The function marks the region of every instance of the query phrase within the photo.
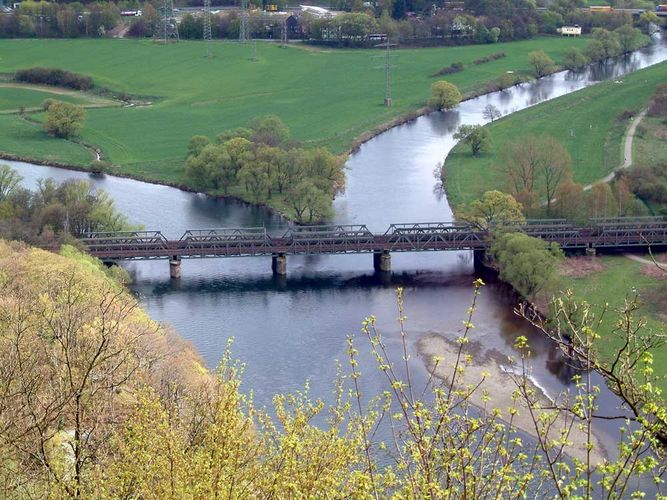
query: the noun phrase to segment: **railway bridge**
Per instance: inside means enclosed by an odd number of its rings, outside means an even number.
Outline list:
[[[177,239],[169,239],[159,231],[97,232],[85,234],[80,240],[91,255],[105,261],[169,259],[171,278],[179,278],[181,259],[190,258],[256,257],[272,256],[272,271],[280,276],[287,273],[287,255],[311,255],[365,253],[372,254],[375,271],[391,272],[391,252],[445,251],[472,250],[478,258],[490,244],[490,232],[470,224],[453,222],[391,224],[384,233],[373,233],[364,225],[335,225],[295,227],[278,236],[269,234],[265,228],[228,228],[187,230]],[[517,223],[503,223],[504,227],[559,244],[566,252],[579,250],[594,254],[598,250],[621,250],[648,248],[667,248],[667,217],[637,217],[633,218],[593,219],[586,225],[576,225],[562,219],[530,220]]]

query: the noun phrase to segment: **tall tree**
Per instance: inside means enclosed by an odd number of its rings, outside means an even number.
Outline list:
[[[463,221],[471,224],[481,230],[486,230],[504,225],[508,223],[517,224],[521,224],[525,221],[521,205],[509,194],[495,190],[485,192],[480,200],[476,200],[463,206],[457,214],[457,218]]]
[[[489,146],[490,141],[490,137],[487,129],[480,125],[461,125],[453,137],[455,139],[463,142],[469,145],[473,156],[477,156]]]
[[[8,165],[2,164],[4,165],[0,165],[0,201],[6,200],[17,187],[23,179],[18,173]]]
[[[431,89],[431,97],[428,102],[430,107],[435,110],[448,110],[458,105],[462,97],[460,92],[457,87],[453,84],[444,80],[440,80],[432,84]]]
[[[529,64],[532,66],[534,75],[539,78],[544,76],[550,72],[555,68],[555,64],[553,60],[542,50],[534,51],[528,54]]]
[[[46,111],[46,119],[44,125],[44,129],[51,135],[67,139],[76,134],[83,125],[85,118],[85,111],[82,107],[69,103],[58,101],[53,101],[48,107]]]

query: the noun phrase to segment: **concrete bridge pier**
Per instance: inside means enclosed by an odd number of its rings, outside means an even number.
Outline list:
[[[374,252],[373,257],[374,270],[381,272],[391,272],[391,254],[387,251],[383,251],[379,252]]]
[[[272,257],[272,270],[274,275],[285,276],[287,273],[287,256],[284,254],[274,254]]]
[[[170,271],[170,277],[173,279],[181,279],[181,260],[180,256],[172,256],[169,261]]]
[[[594,247],[590,246],[587,246],[585,250],[585,255],[588,257],[595,257],[596,255],[596,250]]]

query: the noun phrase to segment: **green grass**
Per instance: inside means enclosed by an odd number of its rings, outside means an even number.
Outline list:
[[[377,68],[383,60],[373,58],[383,53],[370,50],[315,50],[294,46],[284,49],[269,43],[257,43],[258,62],[251,62],[252,46],[228,42],[214,43],[214,59],[205,58],[205,45],[199,41],[165,45],[139,40],[0,40],[0,73],[35,66],[57,67],[92,76],[97,85],[136,95],[155,96],[154,105],[147,107],[90,110],[82,135],[85,142],[99,146],[107,159],[119,165],[122,172],[144,178],[183,182],[183,160],[188,139],[195,134],[213,136],[223,130],[242,125],[255,116],[274,112],[288,124],[294,137],[308,144],[325,145],[339,154],[349,148],[353,139],[381,124],[423,106],[428,97],[433,72],[458,60],[468,64],[474,59],[500,51],[508,53],[506,58],[466,69],[447,78],[466,92],[474,92],[505,71],[528,72],[527,53],[542,48],[558,62],[569,46],[584,47],[586,39],[550,37],[514,43],[440,48],[397,50],[393,83],[394,107],[383,108],[384,72]],[[0,122],[0,134],[4,138],[23,130],[16,116]],[[0,147],[5,152],[16,153],[17,136],[3,141]],[[65,146],[40,144],[42,152],[53,146],[52,154],[68,156]],[[72,155],[69,162],[77,163],[81,160]]]
[[[621,309],[626,298],[630,299],[634,296],[633,287],[640,295],[642,305],[639,311],[639,317],[645,318],[647,330],[657,333],[667,333],[666,310],[667,301],[665,295],[667,291],[667,280],[647,276],[641,269],[645,266],[650,266],[629,259],[623,256],[604,256],[600,258],[605,268],[601,271],[580,278],[562,277],[563,287],[571,289],[577,299],[586,301],[597,306],[596,312],[603,304],[608,304],[610,311]],[[614,347],[613,337],[604,334],[611,331],[614,327],[615,316],[608,312],[603,321],[601,332],[604,341],[599,343],[602,355],[609,355]],[[654,352],[656,372],[664,374],[667,363],[667,345]],[[662,385],[663,390],[667,390],[667,380]]]
[[[79,105],[86,105],[92,102],[84,96],[74,95],[62,95],[47,91],[24,88],[9,87],[5,87],[0,84],[0,113],[7,112],[17,112],[22,106],[28,110],[39,108],[45,99],[55,99],[68,102]]]
[[[619,166],[622,161],[623,138],[629,121],[617,121],[618,114],[626,110],[638,111],[646,106],[657,84],[667,80],[667,62],[624,76],[621,84],[610,81],[601,83],[518,112],[487,125],[492,141],[491,148],[477,158],[473,158],[468,147],[460,143],[451,151],[446,160],[446,186],[449,200],[454,208],[461,204],[476,198],[489,189],[505,189],[505,180],[496,167],[502,146],[523,136],[529,131],[554,137],[568,149],[573,161],[574,181],[585,185],[599,180]]]
[[[0,143],[2,150],[24,159],[31,159],[48,162],[77,165],[88,165],[93,159],[92,153],[76,143],[48,136],[41,127],[41,125],[21,119],[16,115],[0,114],[0,130],[2,130],[2,139]]]

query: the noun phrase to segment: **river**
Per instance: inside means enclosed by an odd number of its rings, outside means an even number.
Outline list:
[[[289,257],[287,279],[273,277],[269,258],[238,258],[183,261],[181,280],[171,281],[167,261],[132,262],[125,265],[134,277],[133,289],[152,318],[173,325],[181,336],[191,341],[211,368],[219,362],[229,337],[234,337],[233,354],[246,364],[242,388],[253,393],[257,406],[270,405],[273,394],[302,388],[308,379],[312,396],[330,399],[337,361],[346,362],[346,335],[355,334],[361,347],[366,345],[358,333],[363,319],[374,314],[397,363],[400,359],[395,287],[404,286],[413,376],[421,383],[427,373],[415,347],[418,338],[433,331],[453,340],[458,334],[472,297],[472,285],[475,275],[470,252],[393,254],[391,280],[374,274],[371,255]],[[390,130],[366,143],[347,160],[347,193],[335,201],[335,222],[365,224],[373,231],[383,231],[390,223],[448,221],[453,214],[432,173],[454,144],[453,133],[459,125],[483,123],[482,109],[491,103],[507,114],[667,59],[667,45],[660,38],[653,45],[626,58],[577,73],[560,72],[533,83],[463,102],[453,111],[429,115]],[[88,179],[111,194],[117,206],[131,221],[174,237],[194,228],[263,226],[271,231],[282,232],[288,225],[269,211],[231,200],[219,200],[162,186],[109,176],[100,178],[84,173],[17,162],[6,162],[18,170],[27,186],[32,188],[40,177]],[[511,313],[515,300],[504,285],[491,281],[481,292],[472,337],[481,342],[485,350],[506,355],[516,355],[512,347],[518,334],[528,336],[533,350],[533,378],[551,396],[569,385],[570,370],[561,362],[556,348]],[[368,349],[361,349],[360,357],[366,394],[378,391],[385,386]],[[618,405],[613,395],[603,390],[603,408]],[[602,430],[611,439],[615,429],[610,425]]]

